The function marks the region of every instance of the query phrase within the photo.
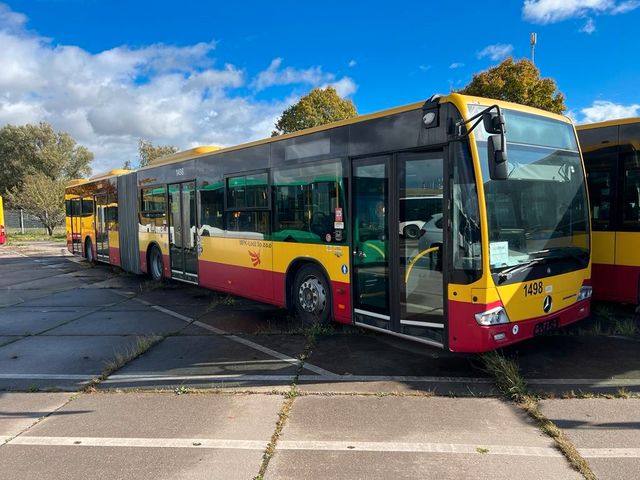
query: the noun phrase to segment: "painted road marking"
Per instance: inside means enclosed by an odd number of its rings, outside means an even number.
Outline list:
[[[640,458],[640,448],[579,448],[578,451],[584,458]]]
[[[179,382],[201,380],[215,382],[228,382],[232,381],[237,382],[245,381],[262,382],[266,381],[291,382],[295,379],[295,375],[262,375],[240,374],[201,375],[182,376],[178,375],[158,375],[116,374],[107,378],[102,384],[127,383],[131,383],[173,381],[181,381]]]
[[[104,447],[130,447],[153,448],[171,448],[228,449],[257,450],[264,451],[269,441],[212,439],[195,438],[191,439],[173,438],[126,438],[104,437],[66,437],[44,436],[19,436],[5,443],[11,445],[50,446],[81,446]]]
[[[540,447],[508,445],[404,442],[323,441],[308,440],[304,441],[292,441],[280,440],[276,450],[346,451],[351,452],[375,452],[467,454],[561,458],[562,454],[553,447]],[[0,442],[10,445],[35,446],[110,447],[205,449],[265,450],[268,441],[200,438],[141,438],[62,436],[35,436],[21,435],[16,437],[0,436]],[[640,448],[586,448],[578,450],[584,458],[640,458]]]
[[[244,345],[248,347],[288,363],[295,365],[299,365],[302,360],[294,358],[271,349],[244,338],[235,335],[231,335],[227,332],[223,330],[193,319],[189,317],[173,311],[164,307],[156,305],[151,305],[152,308],[173,317],[220,335],[225,335],[225,338]],[[337,375],[319,367],[305,362],[303,368],[313,372],[324,377],[332,378]],[[145,302],[138,299],[135,300]]]
[[[4,379],[19,380],[73,380],[90,381],[97,376],[93,374],[39,374],[0,374],[0,380]]]
[[[373,452],[398,452],[431,453],[472,454],[477,454],[481,448],[483,454],[546,457],[562,457],[561,453],[553,447],[534,447],[502,445],[469,444],[402,442],[365,442],[333,441],[279,441],[276,449],[289,450],[362,451]]]

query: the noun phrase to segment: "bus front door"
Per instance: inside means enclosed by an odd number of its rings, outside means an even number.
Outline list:
[[[391,160],[390,155],[366,159],[354,160],[352,177],[353,221],[353,247],[352,251],[353,295],[355,321],[373,328],[393,331],[393,326],[391,322],[390,279],[391,272],[389,262],[391,250],[389,213],[390,197],[390,188],[389,175]]]
[[[170,257],[172,277],[195,283],[198,281],[197,255],[196,195],[194,181],[168,185],[169,213],[169,229]]]
[[[444,153],[440,151],[406,153],[354,160],[352,168],[352,219],[353,242],[352,285],[355,323],[366,327],[388,331],[441,347],[444,342],[443,284],[444,208]]]

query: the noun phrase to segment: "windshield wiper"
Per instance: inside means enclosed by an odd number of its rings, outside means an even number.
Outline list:
[[[547,257],[536,257],[514,266],[509,267],[502,271],[498,274],[500,281],[504,281],[510,279],[513,274],[526,269],[532,266],[547,260]]]
[[[547,256],[542,258],[549,259],[553,259],[555,260],[565,258],[570,258],[579,262],[580,263],[584,263],[585,259],[584,258],[585,252],[581,250],[581,253],[576,253],[574,248],[568,247],[570,248],[566,248],[560,249],[546,249],[538,251],[530,252],[527,254],[532,255],[537,255],[546,254]]]

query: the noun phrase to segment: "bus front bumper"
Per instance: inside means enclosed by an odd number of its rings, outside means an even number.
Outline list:
[[[590,316],[590,299],[579,301],[569,307],[540,317],[497,325],[481,326],[475,320],[475,313],[483,309],[482,305],[461,302],[449,301],[449,349],[454,352],[480,353],[493,350],[544,334],[555,329],[561,328]]]

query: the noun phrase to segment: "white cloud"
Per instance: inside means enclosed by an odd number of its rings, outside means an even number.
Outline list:
[[[592,123],[615,119],[638,116],[640,115],[640,104],[633,104],[627,105],[619,104],[609,101],[598,100],[593,102],[591,106],[580,110],[583,116],[578,123]]]
[[[347,77],[344,77],[339,80],[328,84],[321,85],[321,88],[325,88],[328,86],[335,88],[336,92],[342,97],[347,97],[353,95],[357,90],[357,86],[351,78]]]
[[[420,69],[420,70],[425,72],[430,70],[431,69],[431,65],[420,64],[418,68]]]
[[[259,73],[250,85],[258,91],[261,91],[272,86],[304,84],[305,85],[318,86],[324,84],[329,84],[336,81],[334,73],[324,72],[320,66],[311,67],[306,69],[298,69],[291,67],[281,68],[283,59],[278,57],[272,60],[267,69]]]
[[[450,64],[449,68],[451,69],[455,69],[464,67],[465,64],[463,63],[455,62],[451,64]]]
[[[350,68],[352,68],[357,65],[357,64],[356,60],[353,59],[349,61],[348,66]]]
[[[591,14],[609,14],[613,15],[625,13],[640,7],[640,0],[624,0],[620,1],[616,0],[525,0],[523,7],[523,16],[526,20],[536,23],[546,24],[559,22],[570,18],[581,17]]]
[[[495,44],[493,45],[489,45],[477,53],[477,57],[480,58],[489,57],[491,60],[496,61],[501,60],[513,54],[513,45],[509,44]]]
[[[589,34],[589,35],[596,31],[595,23],[592,18],[588,18],[586,22],[580,30],[582,32]]]
[[[358,87],[350,77],[337,77],[319,67],[304,69],[282,68],[280,59],[275,59],[266,71],[261,72],[252,80],[245,71],[231,64],[217,66],[213,57],[216,42],[206,42],[185,46],[159,44],[136,48],[122,45],[94,54],[74,45],[53,45],[47,38],[26,29],[27,18],[0,2],[0,125],[48,122],[56,129],[69,132],[77,141],[92,150],[96,157],[93,168],[97,172],[121,166],[125,160],[136,161],[138,138],[143,137],[157,144],[172,144],[184,149],[199,145],[232,145],[269,136],[275,121],[285,108],[298,99],[290,92],[269,100],[257,100],[248,86],[261,90],[270,85],[332,85],[343,96],[352,95]]]

